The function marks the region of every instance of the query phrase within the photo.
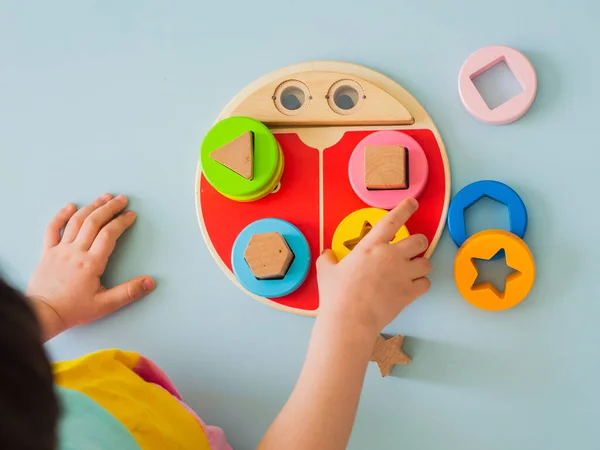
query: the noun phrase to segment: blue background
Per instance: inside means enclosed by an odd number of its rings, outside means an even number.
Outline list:
[[[0,190],[2,197],[0,256],[3,271],[22,288],[36,263],[46,222],[67,202],[87,203],[105,191],[127,194],[140,219],[121,241],[106,275],[109,286],[145,272],[156,276],[159,288],[150,297],[94,325],[66,333],[48,345],[54,358],[71,358],[96,349],[114,346],[141,352],[164,367],[188,401],[207,422],[223,427],[234,448],[253,449],[289,394],[302,365],[313,319],[284,314],[249,299],[227,279],[211,258],[198,229],[194,204],[194,181],[199,143],[224,105],[249,82],[266,73],[292,63],[318,59],[348,60],[378,69],[404,85],[429,110],[445,141],[452,165],[453,192],[472,181],[487,178],[502,180],[519,192],[528,207],[530,223],[526,239],[535,255],[539,274],[533,292],[519,307],[492,314],[472,307],[457,295],[451,271],[456,248],[446,232],[434,256],[431,292],[404,311],[385,331],[404,333],[414,362],[382,380],[376,366],[369,367],[350,449],[594,449],[600,446],[598,317],[598,173],[598,55],[600,2],[592,0],[561,2],[535,0],[475,1],[372,1],[354,5],[340,0],[292,2],[270,0],[249,2],[1,1],[0,8]],[[461,105],[457,91],[457,73],[467,55],[490,43],[510,45],[525,53],[537,69],[540,90],[530,113],[512,125],[496,127],[476,122]],[[507,224],[501,208],[484,203],[469,213],[472,228]]]

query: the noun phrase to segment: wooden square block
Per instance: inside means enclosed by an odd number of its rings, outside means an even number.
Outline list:
[[[367,146],[365,149],[365,184],[368,190],[382,190],[407,189],[409,184],[408,175],[408,152],[405,147],[398,145],[386,145],[382,146]]]

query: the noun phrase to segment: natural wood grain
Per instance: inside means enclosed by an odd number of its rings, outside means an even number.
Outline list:
[[[397,335],[393,337],[389,338],[379,335],[373,349],[371,361],[377,363],[382,377],[389,376],[395,364],[407,364],[411,362],[411,359],[402,349],[405,337],[401,335]]]
[[[258,279],[268,280],[271,279],[280,279],[284,278],[294,258],[294,255],[283,236],[276,232],[268,232],[266,233],[256,234],[252,236],[244,252],[244,257],[254,275]]]
[[[216,161],[245,178],[249,180],[253,179],[253,133],[249,131],[236,138],[232,141],[215,150],[210,153],[210,158]]]
[[[386,145],[384,146],[367,146],[365,149],[365,184],[367,189],[374,190],[403,189],[408,188],[408,153],[405,147],[397,145]]]
[[[354,125],[405,125],[414,123],[414,118],[400,101],[380,87],[362,78],[338,72],[321,72],[308,71],[292,74],[286,79],[273,80],[249,94],[245,101],[232,110],[231,115],[252,117],[271,127],[297,125],[295,126],[327,125],[331,126]],[[298,110],[287,111],[282,110],[282,103],[280,98],[281,86],[294,83],[295,80],[304,86],[304,101]],[[344,89],[348,92],[357,92],[352,96],[356,106],[350,109],[342,109],[336,105],[338,89]]]

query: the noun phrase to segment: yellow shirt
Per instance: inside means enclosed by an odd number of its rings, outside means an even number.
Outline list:
[[[106,437],[121,439],[122,444],[109,441],[101,447],[96,437],[89,447],[98,448],[122,449],[135,448],[135,443],[143,450],[188,449],[211,450],[205,424],[184,403],[170,380],[155,364],[137,353],[117,350],[105,350],[90,354],[76,360],[54,364],[55,381],[59,395],[65,404],[60,434],[62,449],[72,448],[69,441],[82,443],[81,433],[101,427],[107,427]],[[225,446],[217,445],[212,448],[230,448],[225,442]],[[85,422],[82,417],[94,418]],[[130,443],[124,442],[129,437]]]

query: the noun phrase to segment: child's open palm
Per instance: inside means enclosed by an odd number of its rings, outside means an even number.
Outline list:
[[[133,224],[136,218],[135,214],[131,211],[120,214],[128,204],[126,196],[120,195],[113,198],[110,194],[105,194],[90,204],[78,210],[73,204],[68,204],[54,218],[47,227],[41,261],[31,277],[27,290],[28,297],[32,299],[36,310],[44,328],[47,340],[72,327],[88,324],[111,313],[125,305],[142,297],[154,289],[155,284],[152,278],[145,276],[137,277],[113,288],[107,289],[101,284],[100,278],[115,247],[117,239]]]

